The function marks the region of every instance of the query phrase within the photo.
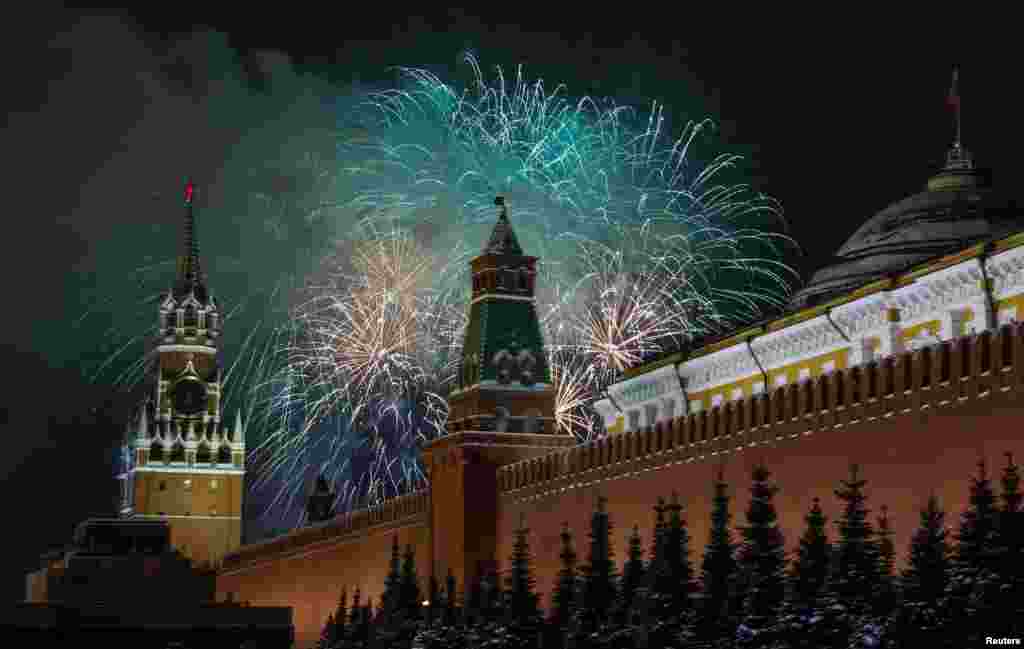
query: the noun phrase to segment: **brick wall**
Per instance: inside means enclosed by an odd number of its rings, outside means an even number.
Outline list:
[[[1007,451],[1024,458],[1024,327],[1009,324],[996,332],[965,337],[930,348],[850,369],[674,420],[670,425],[610,437],[499,469],[496,499],[499,566],[506,568],[520,514],[525,512],[539,585],[546,607],[558,563],[560,529],[564,520],[572,527],[581,559],[586,558],[588,521],[598,494],[606,495],[615,530],[613,538],[617,561],[623,562],[626,536],[636,522],[649,548],[655,501],[677,490],[685,505],[692,538],[692,557],[697,567],[707,538],[712,477],[720,466],[732,490],[733,527],[744,524],[751,467],[760,460],[766,463],[781,490],[776,498],[782,528],[791,549],[803,530],[803,518],[814,497],[820,497],[831,522],[838,514],[833,491],[854,462],[862,465],[873,518],[882,504],[888,505],[901,564],[924,501],[933,490],[949,513],[947,523],[954,528],[967,499],[968,481],[980,456],[989,461],[991,475],[997,477]],[[228,558],[218,580],[219,598],[230,592],[254,605],[294,606],[297,647],[312,646],[343,585],[360,585],[367,596],[380,597],[393,535],[397,533],[401,544],[414,543],[420,575],[428,575],[431,538],[427,492],[421,492],[265,543],[246,547]]]

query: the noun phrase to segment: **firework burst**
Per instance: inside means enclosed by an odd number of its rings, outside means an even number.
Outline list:
[[[320,265],[324,280],[315,283],[295,310],[276,358],[283,359],[269,404],[261,481],[278,493],[277,503],[300,503],[312,469],[326,473],[344,487],[338,491],[342,506],[385,498],[423,479],[417,448],[443,432],[447,415],[446,396],[456,381],[469,295],[467,262],[493,227],[493,196],[503,194],[512,207],[512,221],[524,249],[540,258],[537,300],[556,392],[556,419],[560,430],[584,440],[601,433],[601,424],[588,405],[627,369],[686,340],[725,330],[783,302],[794,274],[777,258],[785,239],[768,231],[782,216],[774,200],[723,180],[740,158],[726,153],[702,162],[697,151],[713,125],[708,120],[689,123],[675,140],[669,137],[664,109],[655,103],[644,116],[608,101],[570,99],[561,85],[549,92],[541,81],[527,82],[521,67],[510,82],[498,68],[494,83],[487,81],[475,59],[467,57],[476,81],[460,91],[426,70],[403,68],[401,87],[368,95],[348,112],[339,135],[336,177],[326,181],[336,193],[308,204],[334,207],[357,218]]]
[[[237,184],[251,186],[241,208],[254,227],[221,238],[273,243],[295,249],[296,265],[282,278],[281,264],[232,268],[238,281],[224,283],[225,269],[210,269],[220,295],[244,297],[228,309],[224,332],[233,337],[230,366],[225,369],[226,411],[245,403],[248,439],[258,443],[251,460],[255,497],[278,528],[298,524],[312,476],[322,472],[338,486],[339,509],[380,501],[424,481],[418,449],[445,430],[448,392],[456,382],[469,300],[468,260],[486,240],[494,221],[493,196],[505,195],[521,247],[540,258],[537,299],[556,396],[556,420],[561,431],[584,440],[604,432],[589,405],[626,369],[690,339],[725,331],[784,301],[794,274],[779,259],[787,238],[770,232],[781,220],[781,208],[772,200],[728,179],[741,160],[733,154],[706,154],[711,121],[690,121],[673,136],[663,107],[653,103],[644,113],[603,100],[570,98],[565,87],[527,80],[522,67],[509,79],[498,69],[490,80],[472,57],[466,57],[475,80],[461,89],[424,70],[402,68],[401,83],[391,90],[363,94],[343,106],[334,142],[295,142],[259,170],[234,177]],[[111,350],[101,369],[116,368],[121,382],[134,385],[148,372],[145,359],[123,369],[116,361],[151,333],[156,295],[174,264],[141,265],[137,322],[122,320],[111,326]],[[244,315],[248,325],[240,332],[230,326]],[[97,299],[90,308],[102,314],[105,305]]]

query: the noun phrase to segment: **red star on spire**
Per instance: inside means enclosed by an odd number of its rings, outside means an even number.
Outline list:
[[[191,203],[193,198],[195,187],[191,180],[187,180],[185,188],[185,203]]]

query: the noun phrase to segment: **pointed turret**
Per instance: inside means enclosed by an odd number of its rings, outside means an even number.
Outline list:
[[[184,221],[182,250],[178,262],[177,276],[173,292],[174,298],[179,300],[193,294],[200,302],[205,304],[207,300],[207,290],[199,256],[199,248],[194,207],[195,187],[192,182],[188,181],[185,188],[184,197],[185,216]]]
[[[307,519],[310,524],[318,523],[327,521],[334,517],[335,511],[333,506],[335,495],[331,489],[328,482],[322,472],[316,480],[314,491],[307,500]]]
[[[140,414],[137,435],[138,440],[147,440],[149,435],[148,430],[148,413],[145,407],[143,407]]]
[[[505,202],[503,197],[497,196],[494,204],[500,208],[499,218],[486,245],[481,254],[504,255],[523,255],[523,251],[519,244],[513,229],[509,221]]]
[[[244,445],[244,430],[241,409],[236,411],[236,416],[232,438],[232,443],[240,445]]]

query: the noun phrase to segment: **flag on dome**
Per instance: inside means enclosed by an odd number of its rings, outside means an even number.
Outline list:
[[[959,110],[960,106],[960,102],[958,74],[958,68],[954,68],[953,71],[952,83],[947,100],[948,105],[954,110]]]

